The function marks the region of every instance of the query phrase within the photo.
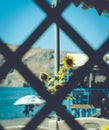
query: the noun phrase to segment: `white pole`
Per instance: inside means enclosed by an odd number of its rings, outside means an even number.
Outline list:
[[[56,75],[59,69],[60,63],[60,41],[59,37],[60,39],[59,34],[59,25],[58,27],[57,23],[53,23],[55,24],[54,28],[55,26],[55,75]],[[52,3],[52,8],[55,8],[60,1],[61,0],[53,0]],[[56,130],[59,130],[59,126],[58,121],[59,118],[57,114],[56,126]]]
[[[56,75],[59,69],[60,63],[60,38],[59,31],[59,27],[56,22],[55,24],[54,22],[55,32],[55,75]],[[61,0],[53,0],[52,3],[52,8],[55,8],[60,1]]]

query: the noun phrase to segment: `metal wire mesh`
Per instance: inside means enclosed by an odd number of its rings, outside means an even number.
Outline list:
[[[50,8],[46,1],[37,0],[33,0],[47,13],[47,16],[38,27],[26,40],[15,52],[12,52],[1,40],[0,43],[0,53],[5,57],[6,61],[1,67],[0,70],[0,79],[1,79],[7,75],[11,68],[13,68],[17,69],[20,73],[31,86],[45,99],[47,103],[46,104],[23,129],[24,130],[30,129],[33,130],[43,121],[52,110],[55,110],[60,117],[62,117],[69,126],[73,129],[83,130],[83,128],[75,121],[73,116],[69,115],[67,111],[65,110],[61,104],[61,103],[63,99],[67,94],[69,92],[77,85],[78,81],[82,81],[83,78],[89,71],[95,63],[99,65],[104,73],[109,76],[109,66],[104,62],[102,57],[103,57],[105,53],[109,50],[109,39],[107,39],[97,51],[93,50],[83,38],[65,21],[61,16],[62,11],[71,3],[69,2],[75,2],[75,0],[64,0],[55,8]],[[89,56],[89,60],[84,66],[77,70],[76,74],[72,77],[71,77],[69,81],[66,85],[66,87],[63,87],[56,95],[52,95],[48,92],[44,86],[44,84],[40,82],[38,78],[22,63],[21,59],[23,55],[27,52],[34,43],[46,30],[53,22],[56,22],[58,25],[81,49]],[[107,10],[107,5],[102,8],[100,8],[99,3],[97,3],[96,6],[97,10],[106,8]],[[5,129],[1,126],[0,125],[0,130],[4,130]]]

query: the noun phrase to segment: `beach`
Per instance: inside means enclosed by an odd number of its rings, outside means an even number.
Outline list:
[[[85,130],[92,129],[99,129],[103,127],[105,125],[109,126],[109,120],[107,119],[102,118],[90,117],[83,117],[75,119],[80,125],[85,127],[87,129]],[[19,119],[5,120],[0,120],[0,122],[1,126],[5,129],[3,130],[22,130],[26,125],[32,118],[17,118]],[[56,118],[45,118],[44,121],[34,130],[56,130],[57,126],[56,122]],[[71,130],[71,128],[66,124],[64,120],[60,120],[59,122],[58,120],[58,126],[59,130],[63,130],[63,129],[67,130]],[[33,130],[32,128],[31,130]]]
[[[12,127],[12,128],[15,127],[20,127],[18,128],[23,127],[33,118],[18,118],[18,119],[4,120],[0,120],[0,124],[3,128],[7,129]],[[44,121],[39,125],[42,127],[48,128],[48,124],[49,118],[45,118]],[[12,129],[10,129],[10,130],[11,130]]]

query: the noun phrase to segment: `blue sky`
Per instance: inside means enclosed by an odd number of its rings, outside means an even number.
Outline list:
[[[26,39],[32,32],[41,22],[46,17],[46,13],[45,13],[31,0],[0,0],[0,38],[6,43],[14,44],[19,45],[23,43]],[[109,30],[109,17],[106,17],[106,14],[102,14],[100,17],[95,9],[82,10],[81,5],[78,7],[76,7],[72,4],[70,4],[68,8],[62,13],[62,17],[86,40],[90,45],[93,49],[98,49],[103,42],[109,37],[109,35],[106,30]],[[40,38],[35,42],[34,46],[36,47],[53,49],[54,47],[54,24],[52,24]],[[60,46],[61,50],[75,52],[81,52],[81,51],[71,39],[60,29]],[[53,0],[49,0],[50,3]]]

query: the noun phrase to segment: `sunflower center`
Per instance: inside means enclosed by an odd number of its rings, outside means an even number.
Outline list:
[[[70,59],[68,59],[67,62],[68,65],[72,65],[72,60]]]
[[[41,79],[47,80],[45,79],[47,79],[47,75],[43,74],[41,75]]]

